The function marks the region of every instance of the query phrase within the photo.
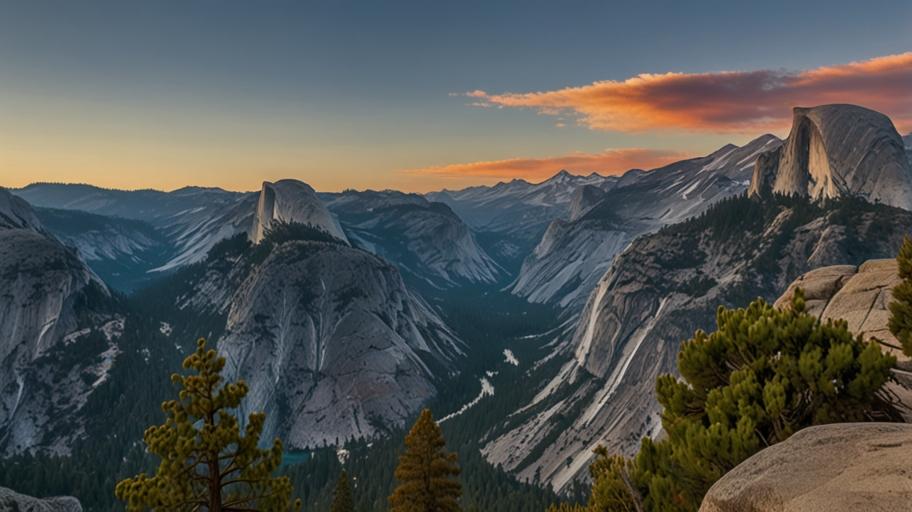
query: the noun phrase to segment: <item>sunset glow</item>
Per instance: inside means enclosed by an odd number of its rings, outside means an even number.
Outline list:
[[[791,107],[838,103],[858,104],[888,114],[903,133],[912,127],[912,51],[903,54],[880,57],[865,61],[804,71],[765,70],[695,74],[676,73],[642,74],[624,81],[600,81],[587,86],[573,87],[547,92],[491,94],[480,91],[466,92],[476,106],[529,107],[544,115],[575,115],[580,124],[591,129],[632,133],[668,130],[689,132],[755,134],[787,128],[792,120]]]

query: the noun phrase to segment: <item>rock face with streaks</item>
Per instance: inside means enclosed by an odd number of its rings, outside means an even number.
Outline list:
[[[104,338],[97,328],[114,317],[109,312],[112,299],[106,287],[72,250],[65,247],[45,232],[25,202],[0,189],[0,279],[0,366],[0,453],[18,453],[39,448],[65,454],[69,442],[80,435],[80,424],[72,418],[105,374],[103,353],[111,349],[113,340]]]
[[[511,291],[532,302],[556,304],[573,318],[581,312],[590,293],[613,260],[638,236],[655,231],[662,227],[699,215],[716,201],[742,193],[747,187],[749,178],[758,155],[777,147],[781,141],[773,135],[764,135],[742,147],[728,145],[707,156],[678,162],[650,171],[629,171],[608,191],[589,185],[579,188],[574,196],[569,220],[555,219],[531,254],[526,258]]]
[[[906,209],[912,209],[912,169],[905,154],[904,142],[888,117],[875,111],[852,105],[833,104],[809,108],[795,107],[791,132],[781,148],[765,155],[757,161],[749,194],[758,195],[773,193],[806,195],[816,200],[829,199],[849,195],[860,197],[872,202],[877,202]]]
[[[475,236],[461,219],[446,204],[431,202],[417,194],[406,194],[394,191],[347,191],[340,194],[320,194],[329,210],[338,216],[350,239],[357,245],[384,258],[397,266],[403,274],[411,275],[438,288],[447,288],[466,283],[495,283],[505,276],[503,269],[489,257],[477,242]]]
[[[700,508],[700,512],[800,512],[912,511],[912,476],[908,469],[908,455],[912,442],[912,424],[859,423],[816,426],[801,430],[785,441],[765,449],[743,462],[718,480],[708,492]]]
[[[677,354],[681,341],[692,337],[697,329],[713,332],[717,306],[743,307],[760,295],[771,302],[780,296],[797,277],[819,267],[837,265],[861,266],[866,260],[895,257],[905,232],[912,230],[912,213],[855,199],[824,207],[804,198],[778,196],[763,202],[740,195],[711,208],[704,216],[638,239],[616,259],[588,299],[571,342],[560,348],[573,357],[533,400],[508,418],[506,432],[489,441],[483,450],[490,463],[499,464],[522,479],[533,481],[536,475],[559,491],[568,489],[574,478],[582,478],[592,458],[592,449],[600,443],[614,453],[635,454],[642,437],[658,435],[660,407],[655,397],[655,380],[660,374],[676,372]]]
[[[254,265],[231,299],[225,336],[217,342],[219,353],[228,359],[227,374],[245,380],[251,388],[242,412],[265,411],[268,416],[265,437],[280,436],[289,449],[311,448],[361,437],[370,438],[404,425],[405,420],[436,394],[435,383],[451,371],[454,359],[462,357],[462,345],[424,301],[407,289],[397,269],[373,254],[338,243],[292,241],[275,248],[262,264]]]
[[[482,449],[486,457],[524,480],[550,483],[556,491],[565,491],[575,478],[584,478],[594,447],[602,443],[610,452],[634,455],[643,436],[656,436],[661,428],[654,388],[657,375],[676,372],[676,357],[681,341],[692,338],[697,329],[713,332],[717,306],[744,307],[759,296],[774,302],[800,275],[821,267],[847,264],[855,268],[872,259],[895,257],[904,233],[912,232],[912,214],[903,208],[911,182],[901,140],[885,116],[859,107],[839,105],[798,110],[791,137],[780,147],[774,136],[757,142],[745,158],[732,157],[738,148],[725,148],[696,169],[683,165],[670,181],[657,170],[638,173],[609,190],[602,202],[571,224],[580,223],[605,207],[605,218],[621,225],[636,212],[651,222],[678,222],[633,241],[611,264],[591,290],[570,341],[556,346],[571,358],[532,400],[509,417]],[[882,300],[884,290],[866,289],[878,264],[870,263],[858,277],[857,291],[827,306],[845,316],[853,308],[872,310],[863,300]],[[741,180],[753,173],[752,195],[732,195],[707,209],[694,196],[719,198],[727,169]],[[711,168],[722,172],[706,183]],[[546,260],[536,253],[524,264],[524,272],[532,259]],[[547,243],[559,250],[570,243]],[[554,277],[570,266],[554,267]]]
[[[274,183],[264,182],[258,200],[250,239],[257,244],[264,238],[266,231],[273,221],[296,222],[312,226],[325,232],[346,243],[348,241],[339,223],[319,199],[313,189],[308,185],[297,180],[286,179]]]
[[[83,508],[78,500],[72,497],[59,497],[39,499],[17,493],[9,489],[0,487],[0,510],[5,511],[13,511],[18,510],[24,512],[82,512]]]
[[[593,185],[584,185],[575,191],[572,198],[570,206],[570,222],[574,221],[580,218],[605,197],[605,191],[598,187]]]

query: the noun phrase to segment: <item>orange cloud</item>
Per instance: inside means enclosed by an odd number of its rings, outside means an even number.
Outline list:
[[[853,103],[879,111],[891,117],[902,133],[912,129],[912,52],[902,54],[875,58],[867,61],[795,72],[767,70],[694,74],[675,73],[642,75],[623,81],[601,81],[585,86],[546,92],[491,94],[480,91],[465,93],[480,102],[503,107],[530,107],[545,115],[575,115],[582,125],[594,130],[636,133],[657,130],[670,130],[709,133],[754,133],[789,128],[792,106],[811,106],[830,103]]]
[[[624,149],[611,149],[599,154],[574,153],[558,157],[542,158],[524,158],[430,167],[421,169],[403,170],[399,172],[415,175],[435,176],[444,178],[465,177],[477,177],[507,179],[518,178],[528,179],[533,181],[547,179],[562,169],[574,174],[585,175],[596,173],[603,175],[619,175],[632,168],[651,169],[694,156],[682,151],[655,150],[636,148]]]

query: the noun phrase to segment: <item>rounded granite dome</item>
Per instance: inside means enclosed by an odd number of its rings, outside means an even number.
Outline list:
[[[783,145],[775,151],[761,156],[756,164],[750,190],[750,194],[777,193],[806,195],[818,200],[848,195],[860,197],[872,202],[877,202],[912,210],[912,170],[906,157],[903,140],[888,117],[875,111],[854,105],[834,104],[809,108],[795,107],[791,132]]]

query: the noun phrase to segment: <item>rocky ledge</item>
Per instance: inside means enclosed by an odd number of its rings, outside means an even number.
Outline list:
[[[710,489],[701,506],[700,512],[790,512],[912,511],[912,474],[909,470],[909,452],[912,447],[912,424],[860,423],[825,425],[804,429],[785,441],[764,450],[750,458],[725,475]]]
[[[876,339],[902,361],[910,360],[902,352],[898,341],[889,330],[888,321],[890,314],[888,304],[893,301],[892,290],[899,282],[897,261],[893,259],[870,260],[859,266],[845,265],[830,266],[813,270],[796,279],[774,305],[780,308],[789,305],[797,287],[804,291],[807,312],[824,321],[831,319],[845,319],[851,332],[862,336],[867,340]]]
[[[0,487],[0,510],[5,511],[13,511],[17,510],[33,512],[82,512],[83,508],[78,500],[72,497],[58,497],[43,499],[39,499],[17,493],[9,489]]]

